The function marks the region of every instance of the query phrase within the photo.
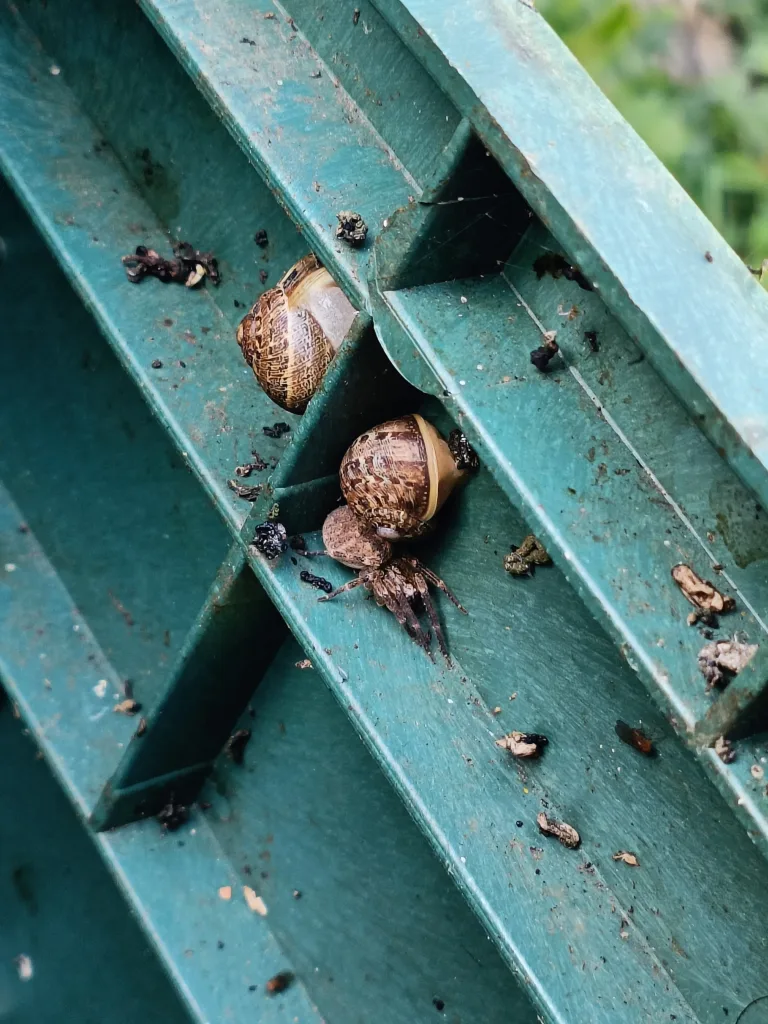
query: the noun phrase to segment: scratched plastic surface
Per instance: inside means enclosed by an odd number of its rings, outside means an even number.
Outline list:
[[[706,637],[685,622],[690,607],[670,579],[670,566],[684,560],[738,599],[721,628],[760,643],[765,627],[765,512],[705,437],[719,429],[697,419],[702,391],[722,413],[739,381],[668,369],[666,353],[687,351],[680,318],[699,325],[692,284],[722,286],[707,298],[711,331],[761,316],[765,303],[733,255],[594,91],[580,116],[610,127],[675,245],[640,226],[633,181],[590,170],[588,138],[559,143],[571,102],[533,123],[555,84],[581,75],[528,6],[484,4],[437,15],[429,0],[348,3],[143,0],[137,5],[88,0],[75,16],[61,0],[0,5],[0,168],[17,200],[4,191],[6,308],[19,355],[8,349],[0,463],[0,671],[6,688],[116,877],[194,1020],[367,1020],[372,1010],[389,1024],[436,1019],[579,1022],[750,1021],[765,1003],[766,749],[757,694],[766,687],[764,651],[722,696],[707,694],[695,658]],[[281,520],[318,548],[321,521],[337,499],[336,465],[351,438],[375,421],[419,409],[445,432],[459,423],[478,447],[484,468],[448,505],[421,554],[469,607],[467,618],[438,601],[454,663],[431,662],[361,589],[320,605],[293,552],[270,564],[247,545],[276,500]],[[258,294],[310,247],[319,253],[362,313],[304,417],[288,417],[261,394],[232,339],[237,322]],[[224,281],[198,290],[126,281],[119,257],[142,242],[166,251],[179,236],[218,254]],[[522,580],[503,573],[502,557],[532,529],[546,542],[555,563]],[[540,762],[517,765],[493,741],[514,727],[546,733],[550,742]],[[564,252],[599,286],[592,292],[532,270],[542,251]],[[511,80],[489,83],[470,57],[492,11],[498,32],[487,40]],[[353,251],[335,238],[336,212],[358,208],[370,225],[368,245]],[[541,808],[577,826],[582,848],[573,852],[537,833]],[[263,488],[251,507],[226,483],[255,450],[268,465],[245,480]],[[528,353],[554,328],[563,354],[546,377],[532,370]],[[648,760],[617,739],[617,720],[643,725],[659,754]],[[739,428],[723,447],[726,458],[759,493],[762,478],[741,465],[752,443]],[[193,806],[189,823],[171,835],[150,818],[171,799]],[[718,726],[740,731],[731,765],[701,743]],[[242,764],[221,750],[236,727],[252,731]],[[296,983],[273,1001],[263,991],[275,970],[295,971]],[[533,100],[515,127],[506,104],[522,88]],[[340,565],[308,565],[338,586],[352,575]],[[538,64],[533,77],[510,40],[515,32]],[[644,251],[640,267],[617,244],[631,234]],[[129,691],[142,705],[132,717],[112,710]],[[248,908],[244,885],[264,899],[266,917]],[[261,430],[279,420],[292,428],[278,441]],[[638,868],[613,859],[621,849],[636,853]]]

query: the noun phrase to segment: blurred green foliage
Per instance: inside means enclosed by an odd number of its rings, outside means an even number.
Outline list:
[[[768,254],[768,0],[651,0],[538,0],[537,7],[605,92],[746,262],[757,267]],[[720,66],[714,70],[705,63],[714,50],[720,55]]]

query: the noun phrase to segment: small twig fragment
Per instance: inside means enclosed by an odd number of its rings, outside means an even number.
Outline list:
[[[630,866],[635,867],[640,865],[637,857],[633,852],[622,850],[613,854],[613,861],[620,861]]]
[[[540,830],[543,834],[551,836],[555,838],[565,846],[571,849],[577,849],[581,841],[579,833],[570,825],[555,818],[549,818],[544,812],[540,812],[537,816],[537,824]]]
[[[228,487],[239,497],[252,502],[258,498],[264,486],[260,484],[251,486],[238,484],[233,478],[227,481]]]

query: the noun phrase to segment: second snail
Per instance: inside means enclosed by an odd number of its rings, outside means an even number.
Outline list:
[[[269,397],[284,410],[302,414],[318,387],[349,329],[357,312],[317,257],[310,253],[297,262],[281,279],[276,286],[264,292],[241,322],[237,331],[237,341],[258,382]]]
[[[421,536],[431,528],[433,518],[459,482],[478,466],[477,457],[460,431],[453,431],[447,442],[421,415],[412,414],[384,423],[364,433],[350,446],[340,465],[341,490],[348,503],[330,513],[324,522],[322,534],[326,554],[359,572],[354,579],[319,600],[326,601],[361,585],[370,591],[379,606],[388,608],[412,639],[431,656],[430,643],[433,632],[442,655],[448,660],[448,648],[429,590],[430,585],[442,591],[461,612],[467,613],[442,579],[411,554],[394,554],[393,541]],[[425,632],[418,617],[424,612],[431,628]]]

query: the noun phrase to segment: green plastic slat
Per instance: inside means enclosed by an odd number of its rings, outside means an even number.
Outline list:
[[[395,355],[405,354],[412,342],[433,376],[430,388],[443,396],[479,444],[499,484],[520,505],[578,588],[686,732],[706,713],[713,699],[706,693],[696,657],[706,640],[685,621],[692,609],[672,579],[670,569],[681,561],[712,577],[737,600],[738,612],[722,619],[723,629],[744,630],[751,643],[759,643],[766,630],[765,554],[760,548],[759,507],[675,402],[650,367],[639,363],[637,349],[605,312],[599,298],[547,278],[537,281],[533,263],[554,241],[542,230],[532,230],[515,252],[504,274],[386,293],[381,297],[394,322]],[[540,345],[542,330],[557,329],[562,355],[547,375],[535,371],[528,354]],[[747,568],[731,538],[744,536],[754,544]],[[583,335],[587,329],[596,330],[601,352],[591,353]],[[578,315],[569,323],[562,314],[575,307]],[[701,479],[708,480],[709,493],[701,495]]]
[[[346,208],[359,211],[374,231],[390,213],[421,189],[399,162],[390,148],[336,83],[332,68],[324,64],[269,0],[223,0],[205,10],[187,0],[142,0],[141,6],[281,202],[301,226],[308,241],[352,299],[363,309],[367,304],[367,249],[355,250],[335,239],[336,213]],[[253,45],[241,44],[243,36],[253,41]],[[309,160],[299,155],[312,153]],[[264,14],[276,16],[265,21]]]
[[[531,987],[540,1007],[553,1020],[645,1021],[649,1007],[663,1006],[682,1020],[719,1021],[723,1005],[735,1016],[763,994],[765,864],[745,835],[733,829],[719,799],[640,690],[630,672],[580,604],[563,602],[566,581],[555,568],[523,585],[502,576],[500,557],[526,528],[484,473],[462,495],[427,558],[460,593],[465,586],[473,599],[468,621],[448,611],[447,632],[457,662],[452,670],[428,662],[385,613],[355,593],[333,605],[317,605],[315,592],[301,583],[289,557],[275,567],[251,560],[262,582],[381,763],[510,962]],[[520,779],[492,743],[498,733],[521,719],[551,736],[546,758]],[[540,839],[532,822],[544,803],[583,831],[583,852],[578,855]],[[647,726],[663,751],[653,764],[615,743],[612,729],[618,716]],[[488,709],[508,699],[511,678],[518,693],[513,720],[492,718]],[[613,863],[609,853],[620,847],[637,849],[643,873]],[[274,146],[284,169],[297,151]],[[349,577],[339,566],[323,570],[337,583]],[[696,913],[681,914],[675,897],[679,891]],[[546,652],[531,623],[546,623]],[[626,938],[619,934],[621,907],[626,908]],[[330,252],[332,223],[326,225],[325,251]],[[212,76],[222,96],[226,79]],[[345,280],[353,295],[356,287],[351,271]],[[741,790],[751,801],[757,786]],[[588,858],[597,867],[578,871]],[[709,881],[722,880],[715,893]]]
[[[144,713],[144,729],[141,735],[134,735],[94,817],[97,828],[105,828],[158,812],[170,799],[193,800],[212,763],[229,738],[235,722],[288,631],[248,567],[239,545],[234,545],[224,561],[201,610],[190,629],[162,693]]]
[[[189,1016],[158,961],[67,798],[30,741],[22,735],[22,724],[13,719],[7,700],[0,711],[0,797],[4,811],[0,824],[0,898],[3,923],[0,932],[0,1015],[7,1024],[89,1024],[106,1021],[116,1024],[189,1024]],[[18,956],[30,957],[32,977],[25,981],[19,976]]]
[[[765,381],[768,377],[768,298],[729,246],[601,92],[531,4],[462,0],[447,9],[442,0],[373,0],[378,9],[470,121],[533,208],[598,289],[612,311],[691,410],[698,424],[756,493],[768,505],[768,435],[765,422]]]
[[[291,417],[276,408],[256,386],[233,338],[236,320],[223,315],[209,286],[196,292],[151,280],[129,287],[119,258],[139,242],[169,251],[166,229],[135,189],[110,147],[102,148],[103,134],[84,116],[63,75],[50,75],[50,60],[35,47],[27,31],[4,11],[0,36],[0,165],[74,285],[163,424],[168,427],[181,453],[202,480],[224,516],[235,528],[243,524],[249,506],[226,487],[236,465],[250,461],[255,446],[265,460],[280,453],[286,444],[263,436],[260,425]],[[164,366],[153,370],[151,363],[159,357]]]
[[[259,1024],[285,1024],[288,1020],[305,1024],[322,1024],[321,1015],[311,1002],[301,981],[296,981],[278,997],[270,998],[265,993],[265,983],[279,971],[292,971],[292,965],[272,933],[268,919],[248,908],[241,882],[200,813],[194,813],[189,826],[179,833],[164,834],[155,821],[130,825],[96,837],[101,850],[195,1021],[207,1024],[220,1021],[258,1020]],[[218,890],[231,886],[231,899],[222,899]]]
[[[122,682],[104,655],[87,625],[6,490],[0,486],[0,633],[4,639],[0,649],[0,677],[80,813],[87,818],[97,803],[104,781],[112,774],[137,724],[112,711],[115,702],[123,697]]]
[[[505,509],[498,492],[483,473],[461,496],[449,530],[424,556],[458,592],[472,595],[468,620],[447,608],[445,622],[456,666],[432,665],[387,614],[357,593],[322,605],[287,558],[272,567],[257,557],[251,562],[313,663],[323,675],[504,954],[552,1020],[643,1020],[647,1006],[662,1005],[683,1020],[711,1020],[710,1006],[725,1005],[736,1014],[763,986],[758,950],[764,941],[758,903],[766,866],[756,847],[737,829],[714,791],[659,714],[652,711],[635,678],[579,602],[563,602],[565,581],[558,571],[540,572],[529,583],[502,579],[499,564],[510,538],[521,537],[526,525]],[[494,748],[494,737],[521,722],[550,736],[545,759],[519,772]],[[579,827],[583,846],[576,854],[538,836],[534,815],[544,806]],[[662,752],[657,760],[648,762],[616,739],[613,726],[618,719],[642,723]],[[732,884],[727,916],[702,878]],[[613,851],[635,850],[645,871],[641,874],[611,860]],[[749,779],[749,751],[757,762],[767,754],[763,743],[741,753],[735,767]],[[717,933],[737,904],[741,921],[727,940]],[[745,804],[759,799],[760,785],[753,779],[739,788]],[[350,576],[330,563],[321,570],[336,585]],[[702,975],[733,955],[733,971],[714,971],[703,986]],[[695,911],[681,919],[675,893]],[[735,880],[729,866],[737,860],[747,873]],[[709,751],[713,771],[726,767]],[[736,977],[747,986],[737,994],[731,987]],[[621,919],[629,921],[627,936],[619,937]],[[610,975],[601,970],[601,955],[610,963]],[[737,955],[729,943],[746,941]],[[490,714],[495,704],[503,708],[499,719]]]
[[[267,920],[328,1022],[375,1019],[378,1024],[428,1024],[435,1020],[459,1020],[468,1024],[536,1024],[537,1015],[525,987],[518,984],[434,856],[402,804],[360,742],[342,710],[312,669],[299,667],[305,654],[291,639],[279,651],[238,725],[253,732],[241,765],[222,755],[201,796],[211,804],[205,819],[243,883],[256,887],[270,911]]]

